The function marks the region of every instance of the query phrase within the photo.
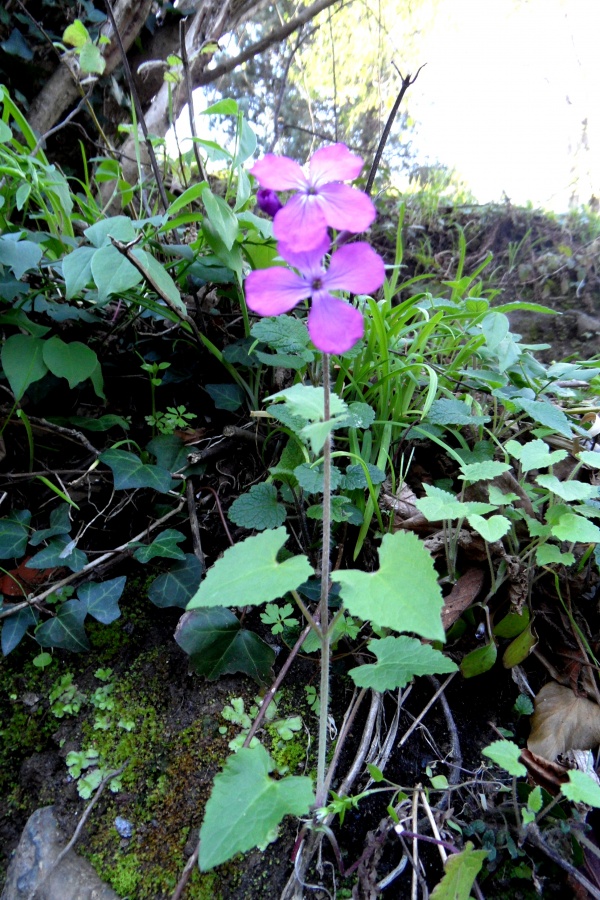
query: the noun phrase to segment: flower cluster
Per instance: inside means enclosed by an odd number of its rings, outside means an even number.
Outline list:
[[[334,144],[316,151],[310,162],[307,175],[295,160],[269,154],[255,163],[251,171],[261,186],[257,198],[260,208],[274,217],[273,227],[280,257],[297,271],[280,266],[251,272],[246,279],[246,299],[249,309],[260,315],[271,316],[287,312],[306,299],[311,298],[308,328],[313,344],[324,353],[339,354],[346,352],[362,337],[364,330],[363,316],[359,311],[330,292],[337,290],[368,294],[380,287],[384,279],[384,263],[368,244],[361,242],[343,246],[332,254],[328,268],[324,268],[324,259],[331,249],[328,227],[357,234],[369,227],[376,215],[372,202],[365,194],[342,183],[357,178],[364,162],[343,144]],[[283,206],[276,191],[296,191]]]

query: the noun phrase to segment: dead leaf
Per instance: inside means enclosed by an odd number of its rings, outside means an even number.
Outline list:
[[[442,610],[442,623],[445,630],[449,628],[475,600],[484,583],[484,573],[481,569],[471,568],[455,583],[449,595],[444,598],[444,606]]]
[[[535,699],[535,710],[532,720],[532,728],[528,743],[529,751],[550,761],[571,750],[587,750],[595,748],[600,742],[600,707],[594,702],[584,697],[578,697],[570,688],[564,687],[555,682],[549,682],[540,690]]]
[[[529,775],[534,784],[541,786],[551,794],[555,796],[559,792],[561,785],[568,781],[568,768],[539,756],[527,749],[522,749],[519,759],[526,767]]]

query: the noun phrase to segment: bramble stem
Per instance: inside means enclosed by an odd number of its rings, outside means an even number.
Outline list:
[[[318,749],[316,799],[317,808],[326,805],[327,796],[326,777],[326,760],[328,729],[330,652],[331,635],[328,627],[329,621],[328,599],[329,595],[331,516],[331,438],[328,433],[323,449],[323,510],[320,607],[321,645],[321,667],[320,690]],[[324,352],[323,358],[324,416],[324,421],[330,420],[330,356]]]

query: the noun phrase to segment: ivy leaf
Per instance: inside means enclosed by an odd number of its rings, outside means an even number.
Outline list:
[[[78,590],[78,598],[88,613],[101,623],[107,625],[119,618],[121,614],[118,604],[126,583],[126,576],[120,576],[103,582],[89,582],[81,586]]]
[[[551,451],[546,443],[542,439],[538,439],[522,444],[514,440],[506,441],[505,448],[512,457],[520,461],[522,472],[528,472],[533,469],[546,468],[565,459],[568,455],[566,450],[560,450]]]
[[[488,543],[492,543],[500,539],[509,531],[511,524],[509,519],[500,515],[494,515],[486,519],[476,514],[468,516],[468,522]]]
[[[384,535],[379,552],[380,567],[377,572],[369,573],[356,570],[336,571],[332,573],[332,580],[341,584],[340,593],[346,607],[351,615],[374,622],[377,626],[391,628],[397,631],[411,631],[423,637],[443,641],[445,637],[440,614],[443,602],[432,557],[415,534],[399,532]]]
[[[42,256],[42,249],[40,245],[34,242],[26,240],[17,240],[13,239],[13,235],[5,235],[0,237],[0,264],[7,266],[11,269],[16,279],[20,280],[26,271],[37,268]]]
[[[161,493],[166,493],[170,490],[172,481],[171,474],[168,470],[160,466],[142,463],[141,459],[135,454],[118,449],[109,449],[100,455],[99,460],[112,469],[115,490],[123,490],[133,488],[152,488]]]
[[[460,502],[455,495],[434,486],[425,484],[426,497],[417,499],[414,503],[417,507],[429,521],[434,521],[464,517],[476,514],[481,515],[496,510],[494,505],[487,503],[475,501]]]
[[[472,842],[467,842],[463,850],[459,853],[449,855],[444,865],[445,873],[442,879],[434,889],[430,896],[430,900],[469,900],[474,881],[481,869],[484,862],[488,855],[487,850],[474,850]]]
[[[485,415],[474,415],[470,406],[463,401],[456,399],[442,398],[433,402],[426,418],[427,422],[440,425],[482,425],[490,421],[490,417]]]
[[[213,401],[216,408],[234,412],[242,406],[244,399],[244,394],[239,385],[233,384],[208,384],[204,387]]]
[[[314,573],[306,556],[294,556],[278,564],[277,556],[287,540],[287,531],[283,526],[249,538],[228,549],[208,572],[206,577],[188,605],[188,609],[203,607],[255,605],[273,601],[299,586]]]
[[[150,586],[148,592],[148,597],[155,606],[162,608],[171,606],[185,608],[190,599],[198,588],[202,573],[202,567],[197,557],[193,554],[185,554],[184,559],[176,564],[168,571],[157,577]]]
[[[67,534],[71,531],[70,512],[70,508],[67,503],[63,503],[51,511],[50,518],[50,527],[35,532],[32,536],[29,542],[32,546],[37,546],[44,541],[54,536]]]
[[[405,636],[397,637],[389,636],[379,640],[370,640],[369,649],[377,658],[377,663],[363,665],[352,669],[348,672],[358,687],[368,687],[381,692],[405,687],[412,678],[419,675],[449,673],[457,670],[456,664],[437,650],[415,639]]]
[[[14,396],[17,401],[21,399],[30,385],[43,377],[48,371],[43,359],[44,341],[40,338],[22,334],[16,334],[9,337],[4,343],[0,356],[2,367]]]
[[[100,303],[106,301],[111,294],[122,294],[140,283],[143,277],[136,267],[112,245],[102,247],[96,251],[91,259],[91,272],[98,291],[98,299]]]
[[[71,389],[91,376],[98,364],[98,359],[96,353],[83,343],[78,341],[67,343],[55,335],[44,342],[43,353],[43,361],[50,371],[57,377],[65,377]]]
[[[521,752],[520,748],[513,742],[506,740],[498,740],[483,749],[482,754],[490,759],[511,775],[517,777],[523,776],[527,774],[527,769],[520,761],[519,757]]]
[[[560,517],[558,524],[553,526],[551,530],[552,534],[560,540],[564,541],[586,543],[596,543],[600,541],[600,528],[582,516],[571,514],[565,514]]]
[[[67,535],[59,535],[51,540],[49,544],[28,560],[27,564],[28,568],[55,568],[65,566],[69,568],[74,572],[80,571],[88,562],[86,554],[75,546]]]
[[[122,215],[115,216],[100,220],[84,230],[84,234],[87,239],[94,247],[99,248],[106,246],[112,246],[109,239],[112,237],[124,243],[129,243],[135,240],[137,233],[132,221],[128,216]]]
[[[176,472],[186,467],[188,463],[188,458],[189,448],[184,445],[182,440],[176,434],[159,434],[148,443],[146,449],[155,456],[157,465],[171,472]]]
[[[267,483],[261,483],[252,486],[247,493],[243,494],[234,501],[228,512],[228,518],[237,525],[250,529],[262,530],[275,528],[283,524],[286,518],[286,509],[277,499],[277,490],[274,485]]]
[[[577,770],[570,770],[568,773],[569,782],[561,786],[561,791],[571,802],[584,803],[590,806],[600,808],[600,787],[596,781],[585,772]]]
[[[582,501],[598,497],[599,489],[597,485],[586,484],[575,480],[560,481],[557,477],[551,474],[541,474],[536,477],[536,482],[564,500],[568,502],[573,501]]]
[[[43,647],[54,647],[75,652],[79,652],[90,649],[83,625],[87,612],[85,605],[78,600],[72,599],[63,603],[56,616],[45,622],[38,628],[35,634],[36,641]]]
[[[96,251],[93,247],[82,246],[74,250],[62,259],[62,270],[65,281],[65,295],[67,300],[71,300],[82,292],[85,287],[92,281],[91,261]]]
[[[129,547],[138,547],[134,554],[134,558],[139,562],[144,564],[157,557],[163,557],[181,560],[185,560],[185,552],[176,545],[186,539],[184,534],[174,529],[166,529],[158,534],[150,545],[141,545],[138,543],[131,543]]]
[[[302,816],[307,814],[314,801],[314,796],[311,779],[305,776],[290,776],[277,780],[272,779],[269,774],[274,768],[274,763],[263,746],[259,744],[253,748],[242,748],[227,760],[222,772],[215,777],[214,786],[206,807],[204,819],[200,834],[200,846],[199,863],[201,871],[205,871],[231,858],[238,853],[257,847],[263,847],[275,838],[278,825],[286,815]]]
[[[0,520],[0,559],[10,559],[17,558],[24,555],[26,550],[30,532],[28,527],[31,519],[31,514],[29,510],[15,510],[7,517]]]
[[[193,669],[210,680],[214,680],[225,674],[245,673],[262,685],[268,683],[275,658],[274,650],[254,633],[241,627],[240,622],[229,609],[211,608],[204,610],[195,610],[184,613],[176,627],[175,640],[190,657],[190,663]]]
[[[39,617],[37,610],[27,607],[8,617],[2,626],[1,643],[3,656],[6,656],[14,649],[18,646],[29,627],[37,624]]]

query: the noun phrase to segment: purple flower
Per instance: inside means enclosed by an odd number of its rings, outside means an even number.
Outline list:
[[[364,335],[363,316],[361,312],[330,293],[334,290],[342,290],[354,293],[369,293],[380,287],[384,280],[385,274],[383,261],[368,244],[361,242],[344,246],[332,254],[328,269],[323,269],[323,258],[330,248],[330,239],[321,237],[320,245],[308,251],[298,251],[283,243],[278,244],[279,255],[296,269],[297,273],[283,266],[253,271],[246,278],[245,287],[247,304],[250,310],[262,316],[273,316],[288,312],[305,299],[312,298],[307,327],[313,344],[324,353],[339,354],[346,352]]]
[[[283,205],[274,190],[266,188],[262,188],[257,191],[257,204],[261,211],[273,218]]]
[[[373,222],[376,212],[372,202],[365,194],[339,182],[355,179],[362,169],[363,161],[360,157],[350,152],[344,144],[338,143],[317,150],[308,164],[308,177],[299,164],[290,158],[268,154],[255,163],[251,171],[263,188],[279,191],[292,190],[297,191],[274,217],[274,234],[277,239],[292,245],[299,250],[310,250],[320,245],[327,233],[327,226],[355,233],[362,232]]]

